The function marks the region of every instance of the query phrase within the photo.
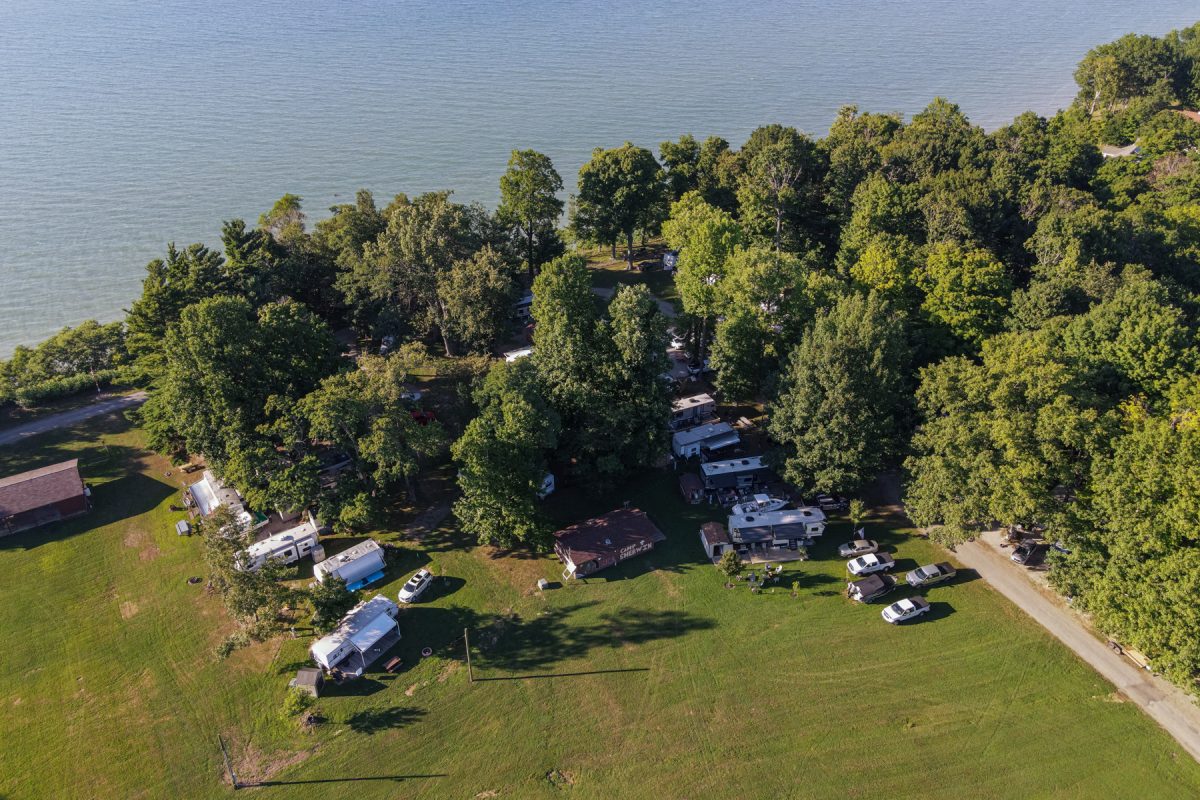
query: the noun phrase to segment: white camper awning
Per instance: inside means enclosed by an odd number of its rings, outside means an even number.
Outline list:
[[[381,613],[370,622],[359,629],[351,637],[351,642],[360,651],[367,651],[380,640],[397,628],[397,621],[385,613]]]
[[[708,450],[715,450],[734,445],[740,443],[740,437],[736,430],[713,438],[704,440],[701,445]]]

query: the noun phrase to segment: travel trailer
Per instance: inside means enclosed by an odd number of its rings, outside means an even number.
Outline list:
[[[398,621],[399,606],[383,595],[379,595],[360,603],[344,616],[336,630],[316,641],[309,650],[316,664],[328,671],[336,670],[345,675],[356,677],[361,676],[368,666],[400,640]]]
[[[318,525],[310,513],[307,520],[298,526],[273,535],[250,545],[239,559],[237,566],[242,571],[257,571],[269,560],[277,560],[287,564],[295,563],[312,552],[318,545]]]
[[[349,590],[354,591],[372,583],[383,577],[385,570],[385,554],[383,549],[376,541],[368,539],[349,548],[316,564],[314,570],[314,576],[318,582],[322,583],[331,578],[340,578],[345,582]]]

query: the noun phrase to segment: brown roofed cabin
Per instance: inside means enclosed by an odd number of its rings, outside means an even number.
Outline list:
[[[10,534],[81,515],[90,509],[88,494],[78,470],[78,460],[76,459],[0,479],[0,536]]]
[[[578,523],[555,533],[555,552],[566,567],[563,574],[564,579],[586,576],[650,550],[659,542],[665,541],[666,537],[650,520],[646,514],[638,509],[627,508],[615,510],[604,515]]]

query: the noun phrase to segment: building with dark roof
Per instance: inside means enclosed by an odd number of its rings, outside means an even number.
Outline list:
[[[697,474],[688,472],[681,475],[679,479],[679,487],[682,495],[686,502],[690,504],[699,504],[703,499],[705,488],[703,482]]]
[[[78,516],[89,511],[88,492],[80,476],[77,459],[68,461],[0,479],[0,536],[10,534]]]
[[[565,566],[564,579],[586,576],[650,550],[659,542],[665,541],[666,537],[653,523],[645,513],[637,509],[626,508],[616,510],[595,518],[578,523],[555,533],[555,552]]]

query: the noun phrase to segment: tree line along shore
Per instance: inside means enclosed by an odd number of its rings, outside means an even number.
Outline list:
[[[136,416],[154,448],[180,458],[196,453],[258,507],[314,509],[339,531],[364,530],[418,490],[418,476],[450,461],[458,473],[458,524],[484,541],[510,547],[544,548],[550,532],[537,497],[545,472],[601,492],[662,457],[671,390],[663,380],[672,333],[696,363],[708,362],[721,402],[764,407],[777,470],[804,492],[857,493],[883,471],[900,469],[910,519],[946,545],[1001,525],[1037,533],[1052,542],[1050,582],[1104,629],[1146,654],[1156,669],[1194,691],[1200,667],[1200,632],[1193,599],[1200,593],[1200,501],[1194,487],[1200,456],[1200,25],[1158,37],[1131,35],[1089,51],[1075,72],[1080,94],[1050,119],[1028,112],[989,134],[940,97],[910,119],[845,107],[820,140],[783,125],[760,126],[739,149],[719,137],[683,136],[652,151],[632,144],[594,151],[565,203],[563,181],[545,154],[514,150],[495,211],[456,202],[449,191],[397,196],[381,207],[368,190],[311,224],[298,197],[286,194],[256,222],[225,221],[219,251],[200,244],[175,247],[147,265],[142,292],[119,323],[83,323],[0,362],[0,402],[27,407],[113,384],[144,387],[150,398]],[[653,239],[679,255],[673,279],[680,314],[668,321],[644,280],[624,279],[609,301],[596,296],[586,251],[596,247],[639,267],[639,248]],[[531,356],[511,361],[493,357],[520,336],[511,310],[531,291]],[[431,370],[440,376],[432,404],[413,388]],[[321,478],[333,459],[350,464],[335,483]]]

